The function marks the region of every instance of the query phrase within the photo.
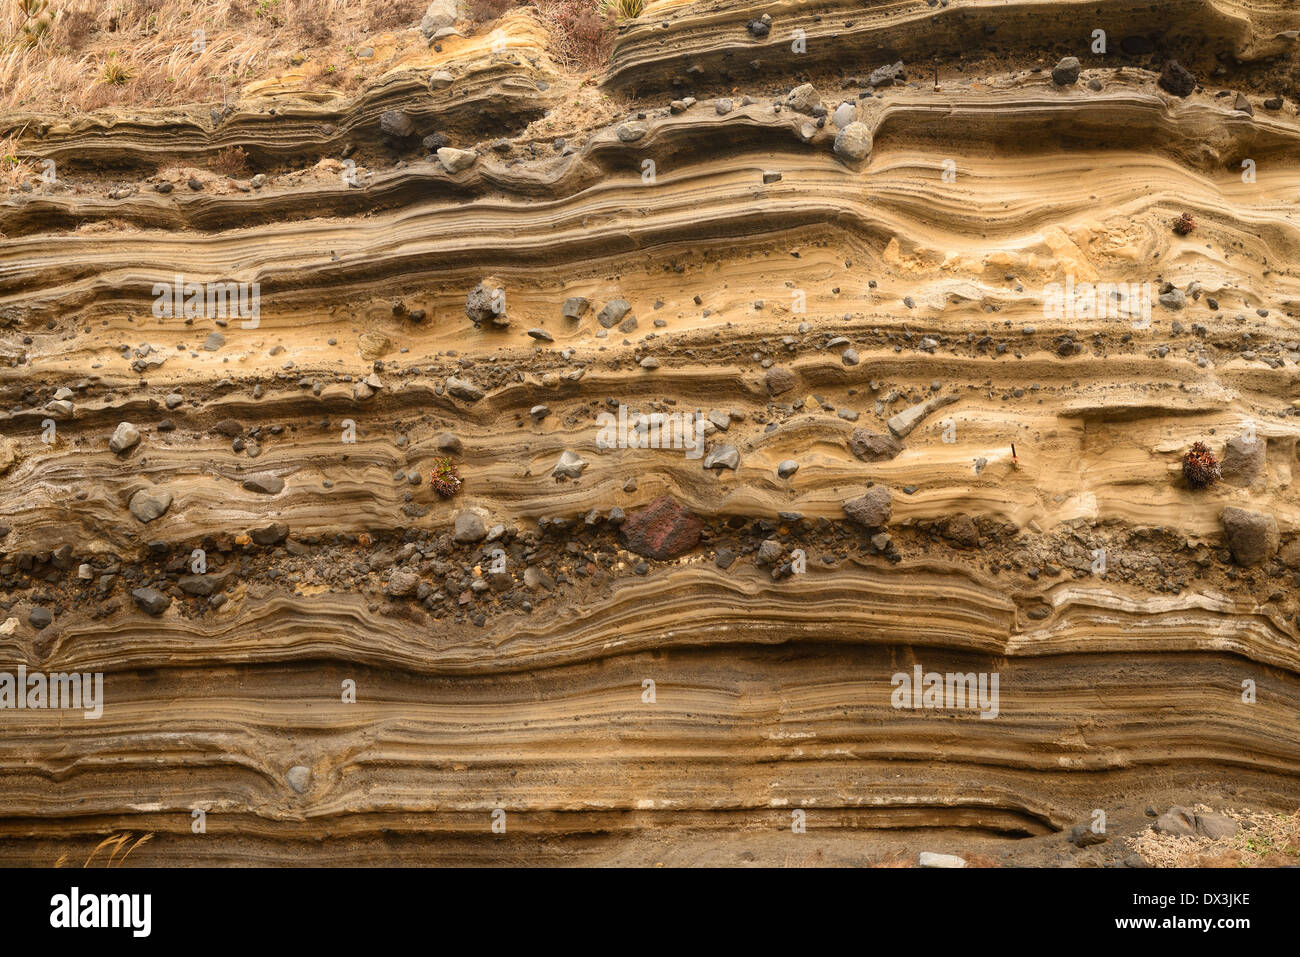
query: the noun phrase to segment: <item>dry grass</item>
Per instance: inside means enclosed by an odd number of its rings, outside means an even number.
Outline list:
[[[608,62],[615,35],[615,22],[598,10],[595,0],[535,0],[534,6],[551,36],[551,52],[565,68],[587,71],[599,68]]]
[[[907,854],[901,851],[893,851],[878,859],[865,862],[863,866],[867,868],[881,869],[898,868],[913,868],[917,867],[915,855]]]
[[[71,114],[121,106],[165,106],[234,103],[248,83],[297,73],[318,86],[352,93],[383,68],[379,62],[357,60],[356,52],[372,34],[397,33],[399,49],[423,49],[426,43],[417,28],[427,0],[48,0],[47,23],[33,40],[24,5],[39,0],[0,0],[0,111]],[[550,51],[568,69],[590,71],[605,65],[613,45],[615,20],[633,7],[596,0],[475,0],[474,15],[494,18],[523,2],[543,22],[551,36]]]
[[[230,177],[239,176],[247,170],[248,164],[248,154],[243,148],[236,146],[219,151],[210,162],[210,168],[216,173]]]
[[[18,158],[18,138],[16,134],[12,134],[5,138],[0,140],[0,183],[12,190],[24,181],[29,179],[36,175],[38,171],[28,162]]]
[[[104,868],[121,867],[132,852],[152,839],[154,835],[150,833],[143,835],[130,844],[120,858],[116,857],[131,840],[133,835],[128,831],[118,835],[111,835],[96,846],[83,864],[83,868],[90,868],[101,851],[111,846],[111,850],[103,864]],[[66,866],[68,855],[65,853],[58,858],[53,866],[59,868]]]
[[[1209,867],[1271,867],[1300,864],[1300,810],[1292,814],[1256,812],[1242,812],[1228,809],[1221,812],[1241,824],[1241,829],[1234,837],[1217,841],[1206,838],[1168,836],[1147,830],[1137,837],[1128,839],[1128,843],[1152,867],[1196,868]],[[1197,806],[1197,811],[1209,811],[1205,806]]]
[[[359,48],[368,34],[417,26],[425,5],[421,0],[104,0],[50,0],[53,19],[37,43],[23,41],[24,15],[16,0],[0,0],[0,99],[0,109],[69,113],[125,104],[169,105],[230,100],[243,84],[288,70],[293,58],[320,52],[336,60],[336,72],[356,70],[352,48],[320,49],[343,35]]]

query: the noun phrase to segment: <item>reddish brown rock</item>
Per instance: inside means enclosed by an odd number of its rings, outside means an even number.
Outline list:
[[[675,558],[691,550],[698,542],[704,527],[703,521],[670,496],[664,495],[627,518],[621,530],[629,550],[637,554],[659,560]]]

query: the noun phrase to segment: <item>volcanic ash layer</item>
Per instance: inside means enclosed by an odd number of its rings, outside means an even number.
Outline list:
[[[269,89],[210,116],[210,105],[61,117],[34,111],[0,118],[26,163],[55,159],[58,182],[29,177],[0,202],[0,672],[104,676],[101,716],[0,697],[0,862],[80,864],[106,836],[153,836],[131,853],[131,864],[869,863],[929,849],[1028,864],[1133,862],[1123,838],[1148,829],[1147,804],[1295,811],[1300,795],[1300,498],[1292,484],[1300,425],[1300,139],[1294,67],[1297,23],[1289,3],[1186,2],[925,5],[655,3],[620,31],[595,89],[556,64],[534,11],[514,10],[491,28],[504,53],[473,28],[342,99]],[[1204,441],[1222,476],[1205,490],[1188,486],[1181,461]],[[1076,849],[1065,836],[1100,808],[1114,822],[1107,842]],[[894,693],[918,668],[945,681],[931,708]],[[212,160],[235,146],[248,153],[245,175],[214,175]],[[1089,54],[1079,16],[1109,30],[1112,53]],[[997,702],[950,695],[967,677]]]

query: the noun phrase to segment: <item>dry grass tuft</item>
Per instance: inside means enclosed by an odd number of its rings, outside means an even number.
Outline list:
[[[917,866],[914,855],[907,854],[901,851],[892,851],[880,859],[864,862],[863,867],[877,869],[900,868],[913,868]]]
[[[129,831],[124,833],[111,835],[103,840],[95,847],[82,865],[83,868],[90,868],[101,851],[108,847],[112,848],[103,866],[107,868],[121,867],[133,851],[152,840],[153,833],[145,834],[135,840],[120,858],[116,857],[131,840],[133,835]],[[58,869],[66,866],[69,860],[66,853],[59,856],[53,866]]]
[[[117,54],[112,54],[106,59],[100,77],[102,81],[114,86],[123,86],[135,77],[132,68],[121,61]]]
[[[615,35],[615,22],[597,10],[594,0],[536,0],[535,7],[541,19],[551,34],[551,51],[557,61],[568,69],[591,70],[601,67],[608,61]]]
[[[10,189],[15,188],[21,183],[32,178],[37,174],[37,170],[29,163],[19,158],[18,137],[15,133],[5,138],[0,140],[0,182]]]
[[[248,167],[248,154],[243,148],[236,146],[219,151],[208,164],[213,172],[229,177],[235,177],[244,173]]]

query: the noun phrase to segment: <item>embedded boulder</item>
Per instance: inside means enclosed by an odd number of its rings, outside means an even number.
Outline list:
[[[1238,436],[1228,440],[1220,464],[1221,480],[1228,484],[1239,487],[1252,487],[1264,478],[1267,453],[1267,442],[1258,436],[1252,442],[1245,436]]]
[[[672,559],[689,552],[698,542],[704,529],[704,522],[687,508],[668,495],[663,495],[641,510],[627,517],[621,529],[628,549],[637,554],[658,560]]]
[[[1223,508],[1221,516],[1225,540],[1235,561],[1241,566],[1251,566],[1259,564],[1276,554],[1279,544],[1279,531],[1275,519],[1270,515],[1233,506]]]
[[[850,437],[849,446],[854,456],[863,461],[872,462],[891,460],[903,450],[904,445],[891,435],[878,433],[861,428],[853,431]]]
[[[888,487],[880,485],[870,487],[864,495],[844,502],[842,506],[846,515],[855,522],[869,528],[880,528],[888,524],[892,513],[892,494]]]
[[[871,128],[866,124],[858,121],[854,121],[845,126],[837,133],[833,145],[834,152],[855,162],[866,159],[870,155],[873,145],[873,138]]]

